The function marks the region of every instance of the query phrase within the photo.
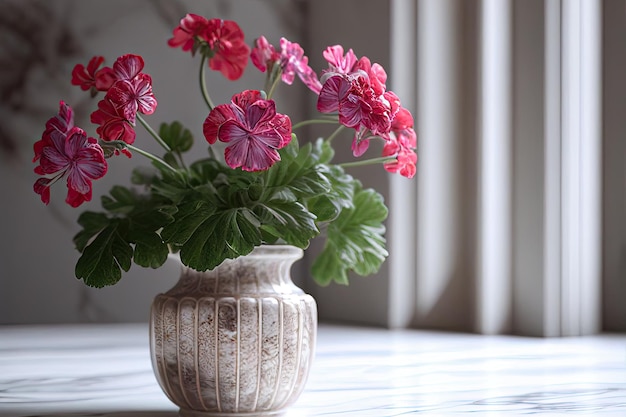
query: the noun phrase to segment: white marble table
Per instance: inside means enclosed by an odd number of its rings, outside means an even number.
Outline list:
[[[316,361],[306,389],[299,401],[288,413],[288,417],[337,416],[379,417],[415,415],[435,416],[458,415],[493,416],[529,415],[555,416],[566,415],[626,416],[626,335],[605,335],[585,338],[539,339],[512,337],[495,337],[415,331],[392,331],[334,326],[321,326]],[[105,416],[110,417],[177,417],[177,410],[162,393],[153,376],[149,359],[147,326],[126,325],[36,326],[0,327],[0,417],[50,416],[61,417]]]

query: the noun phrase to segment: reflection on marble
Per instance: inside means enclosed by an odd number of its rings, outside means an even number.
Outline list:
[[[547,339],[512,337],[496,337],[416,331],[393,331],[325,325],[320,328],[317,355],[307,387],[299,401],[288,413],[288,417],[335,416],[381,417],[407,415],[531,415],[554,416],[565,415],[626,416],[626,335],[607,335],[579,338]],[[83,417],[90,416],[123,417],[176,417],[178,411],[166,398],[156,383],[149,363],[147,325],[78,325],[74,326],[0,326],[0,417]]]

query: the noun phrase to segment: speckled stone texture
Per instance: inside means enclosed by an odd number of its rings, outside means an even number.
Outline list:
[[[290,272],[291,265],[302,256],[302,250],[291,246],[263,246],[257,248],[249,255],[225,262],[212,271],[198,272],[183,266],[179,282],[169,291],[156,297],[151,310],[151,347],[152,365],[160,385],[171,401],[181,408],[180,415],[184,417],[217,416],[260,416],[279,415],[298,398],[304,387],[314,355],[317,329],[317,309],[314,299],[292,283]]]

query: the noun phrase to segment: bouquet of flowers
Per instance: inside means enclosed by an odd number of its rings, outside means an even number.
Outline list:
[[[75,208],[92,199],[92,182],[107,174],[107,159],[140,155],[152,163],[132,171],[131,186],[116,185],[102,199],[102,212],[86,211],[77,218],[82,229],[73,238],[80,255],[75,268],[76,277],[97,288],[117,283],[133,263],[144,267],[159,268],[170,253],[179,253],[182,263],[198,271],[211,270],[226,259],[244,256],[261,244],[290,244],[305,249],[318,234],[324,240],[323,249],[312,265],[312,276],[322,286],[334,281],[347,284],[350,269],[361,276],[376,272],[387,256],[384,237],[387,209],[379,192],[366,188],[345,170],[352,165],[380,164],[387,171],[411,178],[416,172],[416,138],[412,117],[394,93],[386,88],[386,74],[383,67],[336,44],[322,52],[329,66],[318,74],[311,68],[301,46],[282,38],[278,49],[261,36],[249,47],[237,22],[188,14],[174,30],[168,45],[200,57],[200,91],[208,108],[201,132],[210,146],[205,157],[189,162],[184,155],[193,145],[193,133],[176,121],[152,129],[144,116],[155,112],[157,105],[150,75],[144,72],[144,59],[131,53],[118,58],[111,67],[104,65],[104,57],[94,56],[87,65],[74,66],[71,83],[101,98],[90,117],[98,140],[74,124],[73,109],[61,100],[58,114],[48,120],[41,138],[34,145],[37,178],[33,189],[47,205],[52,185],[65,177],[68,204]],[[205,82],[205,68],[221,72],[229,81],[240,78],[249,61],[266,75],[264,89],[236,92],[229,103],[213,104]],[[279,83],[291,84],[297,76],[316,97],[320,118],[294,123],[271,97]],[[330,136],[302,144],[294,132],[310,123],[333,123],[338,127]],[[135,142],[138,123],[163,148],[160,155],[145,151]],[[358,160],[342,164],[333,162],[334,146],[350,146]],[[383,141],[382,156],[363,158],[372,140]],[[354,130],[351,144],[334,141],[342,128]],[[224,148],[223,155],[217,155],[212,145],[219,141]]]

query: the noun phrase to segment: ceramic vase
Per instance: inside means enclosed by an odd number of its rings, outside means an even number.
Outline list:
[[[317,309],[314,299],[291,282],[290,266],[303,255],[302,250],[291,246],[266,246],[256,247],[249,255],[226,261],[211,271],[199,272],[182,266],[180,279],[173,288],[155,298],[152,305],[150,328],[152,365],[159,384],[171,401],[180,407],[181,417],[238,416],[272,416],[281,414],[297,400],[305,385],[314,355],[317,330]]]

